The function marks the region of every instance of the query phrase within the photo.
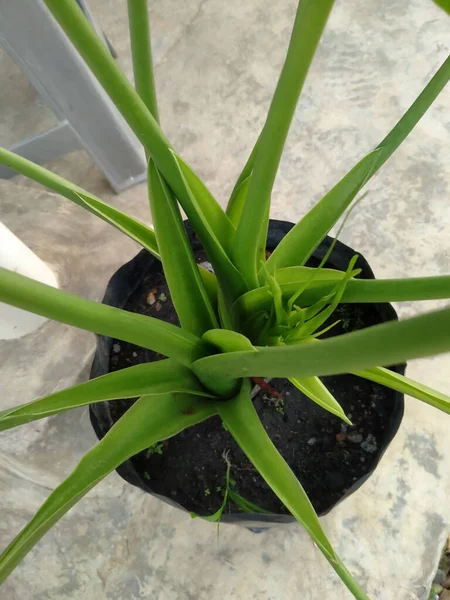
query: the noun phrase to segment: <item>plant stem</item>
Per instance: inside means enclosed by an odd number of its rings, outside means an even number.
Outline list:
[[[151,41],[151,36],[147,0],[128,0],[128,13],[135,86],[137,92],[157,122],[159,123],[159,114],[158,110],[155,86],[152,54]]]

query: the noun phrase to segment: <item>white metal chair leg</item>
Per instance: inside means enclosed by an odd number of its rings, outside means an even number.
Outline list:
[[[56,114],[59,124],[44,134],[20,142],[13,147],[17,152],[42,164],[54,158],[58,148],[62,153],[81,147],[85,149],[103,172],[113,188],[118,192],[144,180],[146,176],[146,164],[144,152],[138,140],[74,48],[45,5],[42,0],[0,0],[0,43],[22,70],[39,93],[48,107]],[[8,170],[0,171],[0,177],[12,176]]]

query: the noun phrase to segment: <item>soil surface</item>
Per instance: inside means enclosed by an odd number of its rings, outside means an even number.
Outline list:
[[[392,393],[382,386],[350,375],[324,377],[323,381],[335,396],[354,425],[350,427],[311,401],[285,379],[274,379],[266,383],[260,380],[261,388],[254,398],[255,407],[270,437],[303,485],[317,512],[325,513],[362,477],[372,469],[379,455],[386,419],[391,411]],[[142,478],[156,494],[166,496],[191,511],[203,516],[214,513],[221,505],[224,495],[227,468],[224,458],[225,451],[231,462],[232,489],[247,500],[272,513],[283,514],[287,511],[254,468],[218,418],[214,417],[136,455],[132,460]],[[163,273],[147,277],[130,297],[124,309],[179,324]],[[375,324],[380,320],[374,308],[367,304],[349,304],[340,306],[333,316],[333,321],[340,317],[341,323],[327,335],[336,335]],[[109,367],[113,371],[133,365],[163,359],[162,355],[122,341],[114,340]],[[109,401],[113,421],[118,420],[134,400]],[[240,512],[240,508],[230,502],[227,511]],[[202,252],[197,252],[197,260],[201,263],[207,259]]]

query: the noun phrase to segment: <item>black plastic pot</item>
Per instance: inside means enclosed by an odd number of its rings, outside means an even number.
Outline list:
[[[142,250],[138,255],[119,269],[109,281],[103,301],[107,305],[122,308],[147,274],[161,272],[161,263],[146,251]],[[390,390],[391,409],[384,431],[384,436],[371,470],[355,482],[338,501],[320,514],[325,514],[339,502],[357,490],[370,476],[397,432],[403,416],[404,408],[403,394]],[[221,521],[238,524],[253,528],[262,527],[267,528],[274,524],[289,523],[295,520],[291,515],[275,515],[240,513],[223,514]],[[121,465],[117,471],[124,480],[178,508],[185,509],[171,499],[154,493],[148,483],[136,469],[132,458]],[[104,336],[97,336],[97,347],[90,375],[93,378],[108,373],[113,340]],[[90,415],[92,426],[100,440],[114,424],[110,411],[108,402],[94,404],[90,406]],[[326,266],[345,271],[351,258],[356,252],[338,240],[329,259]],[[268,249],[274,249],[294,225],[283,221],[271,220],[267,244]],[[396,311],[389,303],[372,305],[376,311],[380,323],[397,319]],[[374,275],[367,261],[360,254],[356,266],[361,269],[360,278],[373,279]],[[322,260],[333,239],[328,236],[314,253],[312,258],[318,261]],[[201,248],[200,242],[188,224],[187,229],[193,248],[197,250]],[[398,373],[404,373],[406,365],[398,365],[391,368]]]

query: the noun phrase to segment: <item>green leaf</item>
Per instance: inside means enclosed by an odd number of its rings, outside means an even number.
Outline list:
[[[221,207],[203,182],[180,156],[174,153],[181,172],[188,187],[191,192],[194,199],[193,205],[196,211],[202,214],[217,238],[220,244],[228,254],[235,234],[235,229],[230,219]],[[191,220],[188,211],[189,205],[183,207]]]
[[[324,409],[340,418],[346,423],[352,427],[352,423],[348,418],[340,405],[331,393],[318,377],[308,377],[306,378],[289,378],[290,382],[309,398]]]
[[[433,276],[428,277],[367,280],[363,279],[350,279],[347,283],[341,299],[341,303],[359,303],[420,301],[450,298],[450,276]],[[315,278],[302,293],[300,304],[306,306],[313,304],[332,292],[339,281],[344,276],[344,272],[322,269]],[[271,295],[268,287],[263,287],[246,293],[237,300],[232,310],[246,316],[251,315],[258,311],[267,310],[271,304]],[[280,285],[285,300],[295,293],[299,285],[303,283],[305,276],[303,272],[298,270],[306,267],[288,267],[276,271],[275,276]],[[330,274],[325,274],[326,270]]]
[[[3,148],[0,148],[0,163],[35,181],[60,194],[118,229],[137,242],[157,258],[160,258],[154,230],[99,199],[82,188],[36,164]],[[199,266],[200,274],[212,302],[217,300],[217,283],[215,275]]]
[[[321,325],[331,316],[341,301],[347,282],[356,274],[360,271],[353,270],[358,257],[356,254],[350,262],[344,276],[336,286],[332,293],[314,306],[305,309],[305,318],[309,320],[299,329],[298,333],[294,333],[294,338],[304,338],[308,337],[318,330]],[[319,312],[328,301],[331,304],[321,312]]]
[[[376,150],[365,157],[335,186],[289,231],[272,253],[267,262],[267,268],[270,272],[293,265],[303,265],[331,228],[375,171],[380,151]]]
[[[0,163],[60,194],[118,229],[140,244],[159,259],[159,254],[154,231],[149,227],[99,199],[82,188],[34,163],[1,147],[0,150]]]
[[[189,202],[185,204],[178,198],[202,244],[212,264],[215,273],[219,281],[222,292],[227,298],[236,299],[238,296],[246,291],[246,285],[241,275],[229,258],[224,248],[220,243],[215,230],[211,226],[203,213],[202,209],[193,193],[185,176],[186,166],[174,152],[173,154],[175,161],[189,198]],[[219,230],[223,232],[219,226]]]
[[[241,217],[244,205],[246,200],[248,189],[251,177],[249,176],[240,182],[235,191],[231,197],[227,209],[227,213],[231,221],[235,228],[237,228]]]
[[[100,401],[128,398],[132,398],[145,395],[150,396],[178,392],[188,393],[202,396],[211,397],[210,393],[206,392],[190,370],[171,359],[137,365],[101,376],[84,383],[65,389],[28,403],[9,409],[0,412],[0,432],[23,424]]]
[[[407,395],[414,397],[450,415],[450,396],[444,394],[440,392],[421,384],[402,375],[381,367],[375,367],[373,368],[359,371],[355,371],[354,374],[364,378],[386,386]]]
[[[77,204],[112,225],[132,239],[136,241],[156,257],[159,258],[159,253],[154,230],[124,213],[105,203],[88,193],[80,192],[74,192],[79,201]]]
[[[285,309],[283,305],[282,291],[279,284],[273,276],[266,274],[268,285],[272,296],[276,325],[281,326],[287,325],[288,319],[288,314]]]
[[[310,534],[323,553],[334,559],[336,556],[321,527],[316,514],[304,490],[287,464],[278,452],[265,431],[250,399],[250,382],[246,379],[239,394],[232,400],[216,403],[216,408],[226,427],[255,467],[284,504],[294,515]]]
[[[181,215],[176,201],[167,187],[151,158],[149,162],[148,179],[150,205],[165,276],[168,284],[173,302],[182,327],[194,334],[200,336],[207,330],[218,327],[217,318],[206,291],[197,266],[194,255],[185,231]]]
[[[316,268],[301,266],[294,266],[277,270],[274,274],[275,278],[280,285],[291,284],[297,285],[304,282],[310,282],[311,278],[314,278],[313,281],[326,281],[330,280],[333,283],[343,278],[346,272],[335,269],[327,268]]]
[[[199,266],[199,272],[201,276],[203,284],[208,295],[209,299],[213,306],[217,305],[218,301],[218,285],[216,276],[207,269]]]
[[[236,200],[236,196],[244,180],[248,179],[252,172],[254,164],[254,161],[259,143],[261,138],[262,132],[261,132],[258,137],[256,142],[245,165],[244,166],[235,184],[229,200],[226,211],[231,219],[231,213],[235,211],[234,204]],[[243,210],[239,209],[239,221],[241,214]],[[233,221],[236,228],[238,221]]]
[[[353,302],[357,303],[364,302],[384,302],[419,301],[441,299],[446,299],[450,298],[450,276],[434,276],[430,277],[407,278],[391,279],[377,279],[373,280],[355,279],[349,281],[342,297],[342,302]]]
[[[240,333],[234,331],[222,329],[215,329],[207,332],[203,335],[202,339],[206,342],[218,348],[222,352],[245,351],[253,351],[254,347],[249,339]]]
[[[292,346],[266,347],[255,347],[255,351],[240,351],[206,357],[195,362],[191,367],[200,378],[206,373],[212,381],[218,375],[229,377],[299,377],[320,376],[358,371],[376,366],[386,366],[399,363],[409,359],[425,357],[450,351],[450,307],[398,322],[388,322],[361,330],[327,339],[316,343],[308,343]]]
[[[304,264],[314,250],[347,208],[360,190],[388,159],[406,138],[428,109],[445,86],[450,78],[450,58],[449,56],[408,110],[387,136],[382,141],[375,150],[362,159],[348,174],[309,211],[285,237],[269,258],[267,265],[268,269],[272,271],[281,267]]]
[[[166,181],[182,204],[189,202],[189,197],[172,152],[170,143],[156,120],[124,74],[120,69],[104,43],[95,32],[77,3],[72,0],[45,0],[46,5],[80,55],[143,145],[147,153],[151,155]]]
[[[237,332],[223,329],[215,329],[207,332],[203,335],[202,340],[209,345],[214,347],[222,352],[244,351],[247,350],[252,351],[253,347],[249,339]],[[212,389],[219,397],[228,398],[235,395],[241,383],[235,378],[229,378],[225,375],[210,377],[208,371],[202,372],[202,382],[207,389]]]
[[[0,301],[33,313],[90,331],[126,341],[155,351],[175,359],[187,366],[207,352],[205,345],[195,336],[173,325],[154,318],[133,313],[88,300],[62,290],[57,289],[0,267]]]
[[[229,498],[246,513],[267,514],[272,514],[271,512],[264,509],[255,504],[236,493],[234,490],[230,489],[229,492]]]
[[[248,192],[236,233],[232,259],[241,272],[250,288],[257,287],[257,270],[261,261],[265,262],[264,249],[260,243],[267,235],[270,202],[272,190],[285,142],[300,94],[316,49],[333,4],[333,0],[299,0],[298,7],[288,51],[272,101],[264,127],[257,144]]]
[[[147,0],[128,0],[128,14],[131,45],[135,87],[138,94],[145,104],[157,122],[159,122],[159,116],[156,96],[151,45],[150,24]]]
[[[307,284],[301,295],[301,305],[307,305],[319,300],[324,296],[330,293],[344,276],[345,272],[329,269],[314,269],[306,267],[290,267],[276,272],[274,276],[281,288],[284,300],[288,301],[298,291],[299,287]],[[269,286],[264,286],[245,293],[236,300],[232,307],[232,314],[234,319],[246,320],[261,311],[267,311],[272,307],[273,299]],[[316,288],[320,291],[315,292]]]
[[[158,442],[175,435],[187,427],[198,423],[215,414],[213,403],[187,395],[174,395],[168,394],[155,400],[144,396],[134,404],[112,428],[100,442],[85,455],[72,473],[48,498],[30,522],[0,556],[0,584],[4,580],[51,527],[90,490],[108,474],[130,457]]]
[[[450,14],[450,0],[434,0],[435,3],[446,12],[449,14]]]
[[[217,410],[225,425],[246,455],[284,505],[307,531],[321,551],[356,598],[363,600],[369,600],[345,568],[334,551],[323,530],[313,507],[300,483],[267,434],[255,410],[249,394],[251,385],[247,379],[243,384],[240,393],[233,399],[229,401],[216,403]]]
[[[224,454],[227,464],[225,479],[225,491],[222,503],[217,511],[211,515],[205,516],[200,517],[209,522],[217,522],[218,526],[217,531],[217,535],[219,535],[219,528],[220,520],[225,509],[230,491],[230,473],[231,463],[227,459],[227,454]],[[200,516],[191,512],[191,517],[194,518]]]
[[[220,326],[224,329],[233,330],[238,328],[234,326],[229,304],[226,301],[222,292],[219,290],[217,298],[217,304],[220,322]]]

